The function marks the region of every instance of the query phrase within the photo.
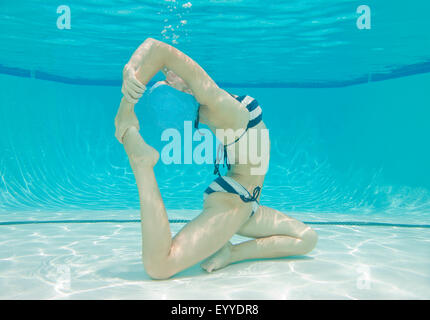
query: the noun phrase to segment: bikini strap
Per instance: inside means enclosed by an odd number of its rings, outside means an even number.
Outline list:
[[[230,170],[231,166],[229,162],[228,163],[227,149],[227,145],[224,145],[223,148],[223,154],[224,155],[220,156],[221,144],[219,144],[217,150],[216,157],[214,161],[214,174],[219,174],[217,175],[221,177],[221,174],[219,170],[219,164],[222,156],[224,159],[223,167],[227,165],[227,169]]]
[[[199,112],[201,104],[200,106],[200,103],[197,109],[196,120],[195,118],[194,124],[194,128],[198,130],[199,128]]]
[[[252,197],[250,194],[249,197],[245,197],[244,195],[240,195],[240,198],[245,202],[249,202],[254,201],[258,202],[258,200],[257,200],[261,190],[261,188],[260,186],[256,186],[253,191]]]

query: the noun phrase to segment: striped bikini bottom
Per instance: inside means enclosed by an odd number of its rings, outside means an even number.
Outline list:
[[[250,217],[252,217],[257,210],[259,206],[258,197],[261,190],[260,186],[255,187],[252,196],[249,192],[243,185],[236,181],[232,178],[227,176],[219,176],[210,184],[204,192],[204,200],[210,194],[216,192],[225,192],[235,194],[239,196],[243,202],[252,202],[252,211]]]

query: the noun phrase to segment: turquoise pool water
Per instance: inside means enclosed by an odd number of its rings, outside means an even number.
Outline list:
[[[371,30],[361,30],[356,27],[358,1],[291,1],[286,4],[257,1],[177,1],[112,2],[70,1],[71,29],[58,29],[57,3],[35,1],[21,2],[5,1],[0,4],[0,229],[0,298],[265,298],[280,299],[303,298],[375,299],[386,298],[430,298],[430,153],[429,149],[430,127],[430,43],[428,14],[430,5],[418,0],[409,3],[376,1],[369,4],[372,14]],[[147,37],[153,37],[176,46],[198,61],[220,86],[235,94],[249,94],[260,101],[272,143],[270,166],[262,193],[261,202],[311,224],[320,234],[319,246],[307,257],[235,264],[210,276],[195,266],[166,282],[151,282],[140,264],[139,202],[133,174],[122,146],[115,140],[113,121],[120,101],[121,70],[133,51]],[[160,162],[155,170],[174,234],[202,208],[204,190],[213,178],[213,165],[166,165]],[[146,112],[148,106],[145,97],[136,107],[143,137],[159,149],[166,143],[160,141],[159,130]],[[207,288],[205,297],[201,296],[200,286],[204,283]],[[166,121],[175,121],[173,114],[166,114]],[[243,241],[243,237],[234,237],[233,242]]]

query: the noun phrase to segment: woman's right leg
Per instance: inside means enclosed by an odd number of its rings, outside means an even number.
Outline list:
[[[154,173],[153,169],[159,158],[159,153],[145,142],[138,131],[135,127],[129,127],[124,135],[123,145],[128,156],[130,164],[134,174],[139,193],[141,220],[143,262],[146,267],[159,261],[164,261],[169,254],[172,242],[172,238],[169,221],[167,215]]]
[[[160,279],[165,279],[187,268],[211,255],[224,246],[228,241],[240,228],[248,218],[251,205],[243,203],[236,195],[224,193],[215,193],[208,196],[205,201],[205,207],[201,214],[184,226],[173,238],[170,231],[169,222],[161,195],[155,177],[153,168],[159,157],[158,152],[145,142],[135,127],[130,127],[124,134],[123,144],[130,161],[131,166],[135,176],[138,189],[141,209],[142,247],[143,262],[147,273],[153,278]]]

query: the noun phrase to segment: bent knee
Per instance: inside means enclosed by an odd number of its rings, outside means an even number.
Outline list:
[[[168,279],[174,275],[174,273],[170,271],[169,270],[169,269],[158,264],[147,263],[145,264],[144,262],[144,268],[146,272],[152,279],[157,280],[164,280]]]

